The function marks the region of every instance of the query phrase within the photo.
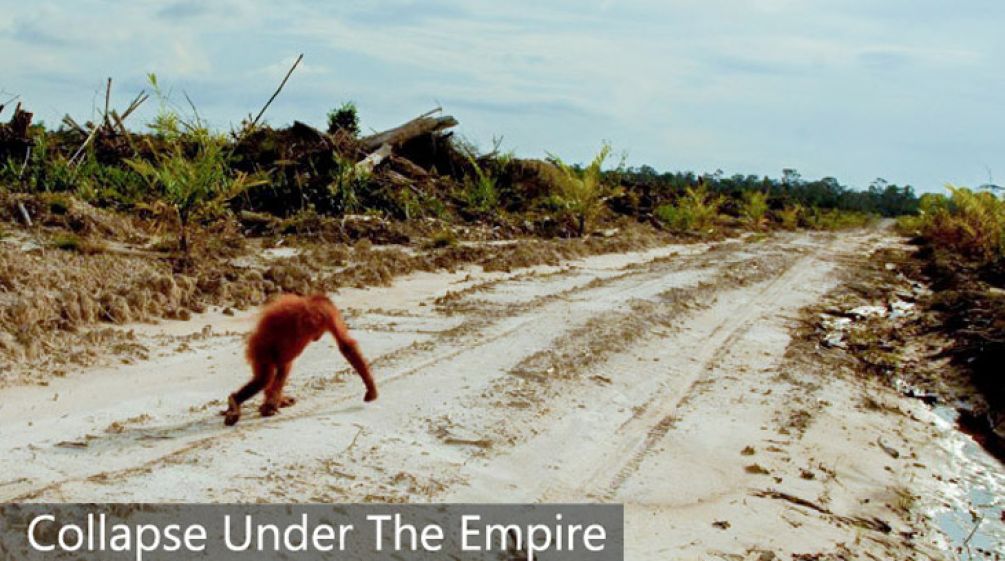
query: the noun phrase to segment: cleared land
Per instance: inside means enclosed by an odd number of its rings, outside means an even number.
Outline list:
[[[73,374],[44,385],[0,389],[0,500],[71,501],[473,501],[624,502],[630,559],[707,558],[739,559],[812,554],[937,559],[950,556],[931,519],[956,510],[970,485],[1005,489],[1002,470],[961,454],[965,439],[924,405],[819,360],[795,333],[805,308],[817,302],[874,249],[897,242],[882,230],[866,230],[844,234],[792,233],[718,243],[666,246],[643,252],[591,257],[554,266],[488,274],[475,268],[449,273],[416,273],[397,280],[391,287],[342,290],[335,296],[373,365],[382,394],[377,403],[362,404],[363,385],[350,373],[330,338],[312,346],[296,364],[289,392],[300,401],[274,418],[260,419],[251,407],[237,428],[225,428],[218,414],[224,397],[247,379],[242,338],[255,316],[206,313],[188,321],[135,327],[151,351],[149,361]]]

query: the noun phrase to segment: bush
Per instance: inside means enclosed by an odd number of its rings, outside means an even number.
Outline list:
[[[240,172],[233,173],[225,160],[223,139],[202,129],[192,133],[196,147],[194,156],[190,157],[186,155],[183,141],[175,139],[164,149],[157,152],[153,161],[131,159],[126,162],[146,180],[151,188],[156,189],[163,199],[175,209],[179,225],[179,247],[184,253],[188,252],[188,227],[194,212],[212,215],[221,213],[225,203],[248,187],[260,182]]]
[[[767,202],[767,193],[760,191],[748,191],[743,193],[742,202],[740,210],[741,219],[747,227],[757,230],[761,229],[766,223],[766,216],[769,209]]]
[[[371,173],[357,168],[353,162],[334,154],[334,165],[331,171],[331,181],[328,186],[329,191],[332,197],[332,205],[336,214],[349,214],[358,212],[362,209],[361,195],[369,190],[372,179]]]
[[[948,189],[950,193],[949,197],[939,194],[927,194],[922,196],[919,203],[919,214],[915,217],[905,217],[899,220],[899,226],[902,230],[921,235],[933,244],[984,262],[991,262],[1005,255],[1005,201],[988,191],[973,192],[969,189],[950,185]]]
[[[604,183],[601,169],[611,150],[610,144],[604,144],[589,166],[581,170],[567,164],[552,154],[550,158],[559,170],[556,183],[549,199],[551,206],[571,214],[576,221],[579,236],[583,236],[593,221],[601,212],[607,198],[616,194],[616,190],[607,187]]]
[[[805,226],[811,229],[833,231],[864,227],[876,221],[875,215],[862,212],[836,210],[838,209],[822,209],[814,207],[804,215],[803,220]]]
[[[53,148],[47,134],[42,131],[33,137],[35,145],[27,162],[10,160],[0,167],[0,181],[17,186],[18,190],[37,193],[51,193],[74,192],[82,199],[92,203],[109,204],[116,206],[129,206],[149,198],[144,180],[133,170],[120,164],[108,164],[98,161],[93,149],[86,151],[73,166],[69,163],[68,158]]]
[[[341,131],[345,132],[353,137],[357,137],[360,132],[360,128],[357,107],[353,102],[345,102],[339,107],[333,110],[328,113],[328,132],[332,134]]]
[[[88,156],[77,168],[73,188],[79,198],[90,203],[123,208],[131,207],[140,203],[150,201],[154,194],[149,190],[147,181],[131,167],[120,167],[112,165],[105,165],[98,162],[92,156]]]
[[[703,184],[697,187],[689,187],[685,189],[685,193],[673,204],[662,205],[656,208],[655,213],[656,218],[670,230],[678,232],[695,232],[704,234],[713,232],[719,214],[719,210],[726,200],[720,195],[711,195]]]
[[[148,149],[153,155],[151,159],[135,158],[126,160],[126,164],[144,179],[176,213],[179,230],[179,247],[186,256],[189,250],[188,229],[192,216],[197,213],[206,216],[218,216],[224,212],[228,201],[251,186],[265,183],[261,176],[252,176],[233,169],[230,160],[232,154],[224,135],[212,132],[197,115],[188,123],[177,112],[167,109],[166,100],[162,96],[162,108],[152,124],[156,139],[145,138]],[[155,77],[151,76],[151,83],[156,91],[157,85]]]
[[[474,156],[469,153],[465,155],[474,171],[474,176],[466,176],[464,180],[464,188],[461,195],[467,210],[479,213],[487,213],[496,210],[499,204],[499,196],[496,177],[480,166]]]
[[[775,211],[775,216],[778,222],[783,229],[791,231],[796,230],[799,226],[804,210],[802,206],[798,204],[786,205],[782,209]]]

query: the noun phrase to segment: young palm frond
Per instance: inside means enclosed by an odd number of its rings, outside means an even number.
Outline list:
[[[553,154],[549,154],[549,158],[554,162],[560,172],[553,198],[577,219],[580,237],[585,234],[589,225],[602,211],[604,202],[616,192],[604,184],[602,171],[602,167],[611,152],[611,145],[605,144],[586,168],[581,170],[569,165]]]

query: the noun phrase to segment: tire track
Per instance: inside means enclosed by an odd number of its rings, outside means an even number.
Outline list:
[[[575,380],[564,380],[553,388],[533,387],[535,398],[543,400],[537,415],[512,429],[516,418],[526,413],[512,410],[500,425],[525,434],[526,444],[518,442],[503,453],[494,449],[471,470],[473,479],[464,487],[448,491],[445,499],[457,501],[492,500],[477,491],[513,485],[513,498],[526,501],[555,501],[612,500],[672,429],[680,411],[714,372],[718,364],[734,344],[749,334],[764,315],[776,312],[776,303],[787,293],[813,277],[803,271],[834,265],[836,256],[855,250],[869,241],[847,247],[835,237],[819,236],[813,247],[791,248],[784,243],[764,244],[754,250],[761,259],[769,259],[774,251],[781,250],[787,259],[774,271],[752,259],[745,266],[766,271],[765,279],[752,282],[725,264],[720,273],[721,280],[705,290],[685,289],[683,295],[690,305],[669,327],[671,334],[637,332],[632,334],[631,347],[610,349],[581,368],[582,374]],[[669,373],[655,379],[627,371],[628,378],[618,388],[619,379],[606,371],[611,364],[615,374],[644,356],[678,365],[696,361],[682,370],[672,366]],[[627,419],[598,420],[585,426],[575,420],[592,409],[625,408],[640,396]],[[539,371],[563,363],[560,348],[530,370]],[[550,468],[564,476],[530,481],[519,478],[518,473],[546,473]],[[702,326],[702,317],[718,317],[713,325],[692,331],[692,326]],[[662,317],[662,313],[643,321],[652,323]],[[587,435],[591,444],[576,445]],[[492,427],[492,416],[482,420]],[[580,331],[578,338],[590,336]],[[636,360],[633,347],[639,348]]]
[[[658,286],[660,275],[666,270],[693,267],[693,261],[706,261],[708,253],[704,252],[678,261],[657,262],[658,271],[651,266],[616,274],[606,278],[599,277],[582,285],[507,306],[490,306],[486,313],[471,314],[461,329],[450,330],[433,340],[440,345],[450,345],[451,349],[430,357],[421,345],[377,357],[373,362],[381,362],[392,368],[399,364],[410,365],[380,380],[381,384],[391,388],[410,377],[444,363],[448,363],[464,353],[477,353],[479,349],[526,329],[528,325],[539,322],[541,314],[553,311],[555,316],[562,316],[555,308],[569,307],[572,300],[588,301],[601,298],[616,299],[619,294]],[[246,419],[236,430],[222,431],[215,426],[218,422],[217,418],[201,419],[173,427],[142,429],[128,436],[135,439],[151,436],[164,440],[152,457],[147,457],[139,463],[112,470],[100,470],[76,475],[72,470],[64,470],[58,480],[19,491],[12,500],[30,500],[57,493],[66,485],[91,482],[109,485],[128,478],[153,472],[156,468],[181,462],[186,456],[219,446],[226,441],[239,440],[258,430],[274,430],[286,424],[321,415],[358,398],[355,394],[332,396],[328,387],[312,392],[300,404],[295,414],[264,420],[253,418]],[[192,432],[213,431],[211,435],[179,443],[176,439]],[[493,289],[505,286],[506,281],[492,286]],[[108,438],[112,442],[127,442],[123,439]],[[571,270],[562,273],[567,277],[577,271]],[[317,402],[320,397],[325,397],[324,403]],[[98,442],[94,446],[99,449],[103,444]]]
[[[686,391],[675,400],[673,395],[658,395],[651,400],[650,405],[671,403],[670,407],[664,406],[650,409],[651,413],[636,417],[636,422],[624,427],[621,433],[644,432],[632,425],[650,426],[644,433],[645,437],[621,449],[619,457],[627,458],[609,479],[599,499],[609,501],[613,500],[626,480],[636,472],[655,447],[672,429],[680,408],[686,404],[699,384],[715,372],[715,366],[737,341],[746,335],[763,315],[772,311],[762,306],[764,302],[773,303],[781,292],[790,288],[801,278],[799,267],[816,258],[810,255],[789,264],[779,275],[758,291],[754,306],[749,307],[736,318],[731,318],[718,324],[707,340],[714,341],[720,333],[726,332],[726,336],[712,347],[712,353],[702,364],[696,375],[687,385]],[[593,481],[604,480],[602,473],[610,473],[610,467],[606,466],[604,472],[595,474]],[[738,321],[738,325],[730,330],[729,325]]]

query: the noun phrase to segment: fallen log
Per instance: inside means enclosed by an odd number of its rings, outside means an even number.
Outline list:
[[[385,143],[378,149],[367,156],[362,160],[355,164],[355,171],[361,173],[372,173],[376,166],[378,165],[391,155],[392,151],[391,144]]]
[[[398,147],[416,137],[441,131],[458,125],[458,121],[453,117],[448,115],[433,117],[432,114],[440,110],[435,110],[418,117],[402,125],[361,139],[362,146],[368,151],[376,150],[386,144],[390,145],[392,149]]]
[[[390,156],[390,165],[400,170],[404,174],[414,179],[417,178],[424,178],[430,175],[428,171],[406,158],[398,156]]]

